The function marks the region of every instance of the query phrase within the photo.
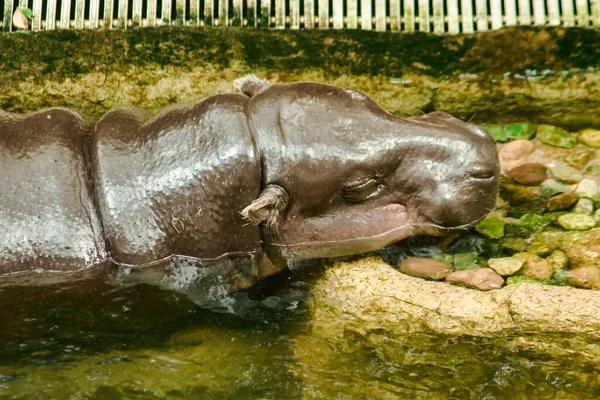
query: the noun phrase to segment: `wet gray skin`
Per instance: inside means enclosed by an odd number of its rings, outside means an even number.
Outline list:
[[[0,113],[0,180],[3,190],[0,202],[0,286],[49,284],[87,279],[92,282],[114,278],[132,283],[145,282],[184,292],[195,300],[252,285],[258,279],[285,268],[289,260],[336,257],[374,251],[412,235],[437,235],[444,230],[469,227],[480,220],[493,208],[498,188],[499,167],[494,143],[486,131],[441,112],[401,120],[389,114],[362,93],[324,84],[304,83],[272,85],[250,77],[237,82],[243,94],[216,95],[193,105],[171,107],[156,117],[132,106],[108,112],[95,126],[71,110],[55,108],[24,115]]]

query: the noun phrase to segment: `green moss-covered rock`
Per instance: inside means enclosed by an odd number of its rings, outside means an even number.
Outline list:
[[[577,143],[577,138],[565,130],[561,128],[555,126],[549,125],[539,125],[537,129],[537,134],[536,138],[542,142],[546,144],[558,147],[567,148],[573,148]]]
[[[505,230],[507,234],[512,234],[517,236],[528,237],[533,233],[542,229],[547,223],[541,215],[533,214],[524,214],[520,219],[506,225]]]
[[[563,270],[567,267],[569,262],[568,257],[564,251],[560,250],[554,250],[546,259],[553,267],[555,271]]]
[[[513,236],[509,237],[505,237],[502,241],[502,245],[505,249],[510,250],[516,252],[521,252],[526,250],[529,244],[526,238],[516,237]]]
[[[495,124],[483,124],[482,127],[484,129],[490,134],[495,142],[498,142],[503,143],[508,141],[509,139],[506,132],[501,125]]]
[[[475,226],[475,229],[480,233],[492,239],[496,239],[504,237],[504,230],[505,224],[503,220],[498,218],[489,218],[485,219]]]
[[[534,125],[527,123],[512,123],[504,126],[503,130],[506,132],[506,138],[513,140],[528,140],[532,138],[535,134],[536,128]]]
[[[466,270],[471,270],[476,269],[482,267],[479,263],[480,259],[479,255],[475,252],[467,252],[463,253],[459,253],[454,255],[453,265],[455,270],[459,271]]]
[[[587,146],[595,148],[600,148],[600,130],[594,129],[585,129],[580,131],[578,135],[578,140]]]
[[[592,216],[583,214],[568,213],[559,217],[557,221],[560,226],[568,230],[575,231],[579,231],[588,230],[596,226],[596,221]]]

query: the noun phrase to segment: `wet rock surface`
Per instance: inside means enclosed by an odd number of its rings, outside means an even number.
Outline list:
[[[490,268],[478,268],[476,269],[458,271],[454,272],[446,277],[447,281],[471,288],[473,288],[486,291],[486,290],[499,289],[504,284],[504,280]]]

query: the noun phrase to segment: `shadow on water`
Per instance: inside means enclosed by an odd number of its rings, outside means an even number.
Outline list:
[[[576,337],[531,337],[517,332],[498,337],[483,338],[438,336],[421,333],[410,335],[399,341],[374,332],[369,339],[347,336],[343,344],[326,342],[311,331],[307,300],[310,281],[318,277],[324,261],[295,263],[291,269],[264,280],[249,290],[233,294],[228,304],[229,311],[201,309],[182,296],[143,285],[116,290],[108,287],[81,288],[41,288],[2,293],[10,300],[0,313],[0,399],[187,399],[191,398],[220,399],[326,399],[387,398],[434,399],[590,399],[600,397],[600,367],[597,363],[600,347],[598,343],[581,344]],[[415,238],[377,253],[394,266],[405,256],[432,256],[440,253],[438,239]],[[447,252],[473,250],[484,253],[496,251],[475,237],[454,241]]]

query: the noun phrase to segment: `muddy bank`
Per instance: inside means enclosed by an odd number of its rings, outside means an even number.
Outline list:
[[[0,35],[0,108],[16,112],[25,112],[51,106],[72,107],[96,117],[119,105],[137,105],[155,112],[170,104],[191,102],[213,94],[232,91],[231,80],[250,72],[274,82],[309,80],[336,84],[363,91],[393,113],[401,116],[436,110],[444,110],[464,119],[491,122],[521,119],[573,127],[600,126],[600,71],[600,33],[594,30],[550,28],[516,28],[465,36],[401,35],[385,33],[350,31],[274,31],[243,29],[147,28],[124,31],[59,31]]]

